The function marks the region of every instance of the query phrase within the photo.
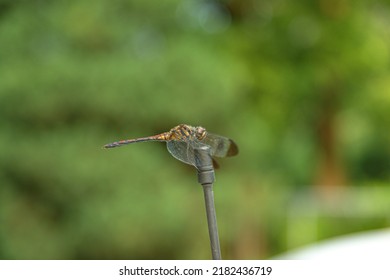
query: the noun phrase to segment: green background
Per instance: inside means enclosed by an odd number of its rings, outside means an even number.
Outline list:
[[[319,0],[315,1],[195,0],[136,1],[110,0],[44,1],[0,0],[0,259],[210,259],[210,251],[203,195],[193,167],[185,165],[171,157],[162,143],[141,143],[111,150],[101,150],[102,145],[116,140],[152,135],[166,131],[180,123],[203,126],[210,131],[234,139],[241,151],[237,157],[221,160],[214,188],[223,259],[264,259],[303,245],[339,235],[389,226],[390,178],[390,5],[388,1]]]

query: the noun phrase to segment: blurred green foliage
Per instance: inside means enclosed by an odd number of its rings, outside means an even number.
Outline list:
[[[169,0],[159,2],[114,0],[42,1],[0,0],[0,259],[207,259],[210,255],[206,220],[201,187],[197,185],[195,169],[172,159],[162,144],[140,144],[107,151],[100,148],[103,144],[124,138],[147,136],[165,131],[180,123],[205,126],[210,131],[233,138],[240,145],[239,157],[222,161],[215,186],[216,205],[223,257],[229,259],[266,258],[295,246],[344,233],[389,226],[388,212],[384,207],[370,215],[377,205],[387,205],[390,174],[390,65],[390,5],[388,1],[319,0],[315,1],[195,0]],[[324,207],[312,207],[326,192],[331,198]],[[359,211],[344,215],[353,205],[367,205]],[[315,223],[305,220],[305,213],[314,211]]]

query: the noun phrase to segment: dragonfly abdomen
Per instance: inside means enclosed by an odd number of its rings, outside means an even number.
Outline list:
[[[134,139],[122,140],[110,143],[103,146],[105,148],[113,148],[128,144],[141,142],[156,141],[169,141],[171,137],[171,133],[162,133],[160,134],[148,137],[143,137]]]

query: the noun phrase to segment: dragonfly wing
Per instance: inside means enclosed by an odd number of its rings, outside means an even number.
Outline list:
[[[217,157],[227,157],[234,156],[238,154],[238,147],[234,141],[226,137],[213,134],[209,133],[207,133],[206,137],[200,141],[200,142],[209,146],[211,150],[211,155]]]
[[[177,159],[187,164],[195,166],[195,162],[193,150],[187,142],[181,141],[168,141],[167,144],[167,148],[170,154]]]

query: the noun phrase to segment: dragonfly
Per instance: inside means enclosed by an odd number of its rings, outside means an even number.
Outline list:
[[[234,141],[226,137],[210,133],[204,128],[200,126],[192,126],[184,124],[181,124],[176,126],[167,132],[166,132],[151,136],[118,141],[104,145],[103,148],[109,149],[133,143],[155,141],[166,142],[167,148],[170,154],[175,158],[185,163],[196,167],[196,159],[194,149],[201,148],[205,146],[209,147],[209,153],[213,160],[214,167],[218,168],[219,166],[214,157],[222,158],[234,156],[238,154],[238,147]]]

